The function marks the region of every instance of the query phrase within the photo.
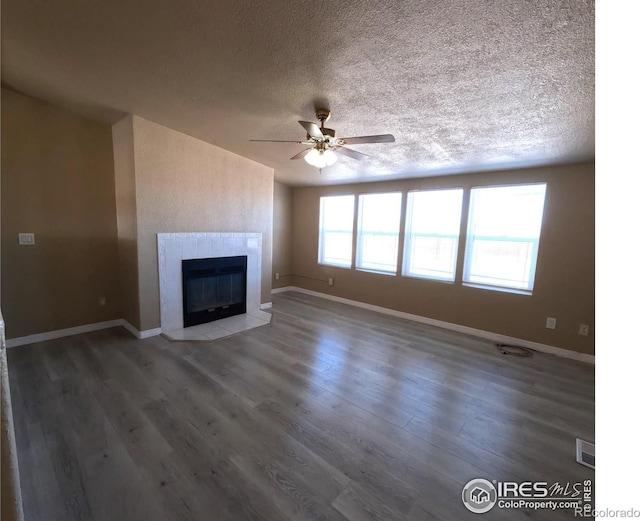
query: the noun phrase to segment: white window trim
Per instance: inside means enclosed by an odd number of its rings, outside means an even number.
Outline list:
[[[331,195],[321,196],[319,199],[318,247],[318,252],[317,261],[318,265],[327,266],[344,269],[353,269],[354,259],[353,248],[354,226],[354,220],[356,213],[356,203],[357,199],[355,194],[339,194],[337,195]],[[323,224],[323,209],[322,200],[331,198],[334,197],[351,197],[353,200],[351,227],[351,242],[350,263],[348,264],[329,262],[323,259],[324,253],[324,228],[320,228],[320,224]],[[350,232],[344,231],[345,234]],[[337,230],[342,233],[342,230]]]
[[[405,207],[405,226],[403,238],[404,240],[404,245],[402,253],[402,266],[401,275],[406,278],[412,278],[424,280],[430,280],[452,284],[456,282],[461,233],[460,232],[463,221],[464,199],[464,188],[459,186],[453,187],[414,190],[407,191],[407,203]],[[440,277],[432,275],[423,275],[409,271],[411,258],[410,251],[413,237],[419,235],[432,237],[437,236],[446,236],[442,234],[414,234],[408,232],[413,216],[409,214],[409,197],[412,193],[437,192],[443,192],[446,191],[461,191],[460,213],[460,217],[458,225],[458,232],[457,236],[451,235],[447,235],[448,237],[455,238],[455,254],[452,278],[446,277]]]
[[[399,267],[397,258],[400,251],[400,246],[401,226],[403,215],[403,199],[404,195],[403,191],[392,191],[357,193],[357,204],[356,245],[356,253],[354,261],[354,269],[359,271],[384,275],[398,276],[399,271]],[[392,194],[399,194],[400,198],[400,211],[398,221],[398,226],[396,234],[397,238],[396,255],[396,261],[395,270],[378,270],[371,268],[362,266],[362,232],[361,228],[362,220],[362,212],[361,197],[372,195],[389,195]],[[385,232],[386,235],[391,235]]]
[[[467,227],[462,278],[462,285],[475,288],[524,295],[532,295],[534,289],[538,266],[537,265],[542,226],[537,238],[529,240],[524,239],[518,242],[532,242],[533,246],[534,269],[530,279],[530,287],[526,288],[520,288],[512,286],[482,283],[468,280],[472,254],[473,235],[469,225],[473,214],[473,200],[472,193],[473,189],[509,188],[509,187],[543,185],[545,186],[545,196],[543,204],[543,220],[546,203],[546,197],[547,181],[538,181],[540,182],[517,183],[507,184],[474,186],[469,189],[469,203],[467,213]],[[503,242],[517,242],[506,240]]]

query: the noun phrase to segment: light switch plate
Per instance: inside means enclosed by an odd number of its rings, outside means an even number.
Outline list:
[[[19,245],[35,245],[35,234],[33,233],[19,233]]]
[[[547,317],[546,322],[546,328],[549,329],[555,329],[556,327],[556,318],[552,317]]]

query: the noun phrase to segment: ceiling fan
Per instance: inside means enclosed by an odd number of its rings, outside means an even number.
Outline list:
[[[338,138],[334,129],[327,128],[323,125],[331,116],[331,112],[326,109],[318,109],[315,114],[320,122],[320,126],[312,122],[298,121],[307,133],[306,141],[284,140],[249,140],[255,142],[269,142],[296,143],[312,146],[289,158],[292,160],[304,158],[307,163],[320,169],[334,164],[337,160],[337,153],[359,160],[364,159],[370,156],[344,146],[346,145],[376,143],[388,143],[395,142],[395,137],[391,134]]]

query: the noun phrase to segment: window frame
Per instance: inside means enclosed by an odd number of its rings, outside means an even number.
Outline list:
[[[465,188],[458,186],[444,188],[434,188],[410,190],[407,192],[407,196],[404,216],[405,220],[404,234],[403,237],[404,242],[402,254],[402,269],[401,273],[403,277],[437,281],[452,284],[456,282],[457,278],[458,259],[460,248],[461,228],[463,223]],[[434,193],[437,192],[459,192],[459,210],[457,230],[457,234],[454,236],[435,233],[430,234],[414,233],[410,231],[410,227],[412,227],[414,218],[413,211],[413,196],[416,194],[427,193]],[[455,239],[452,273],[451,278],[445,277],[439,277],[435,275],[427,275],[409,271],[412,259],[411,250],[416,235],[431,237],[450,237]]]
[[[352,269],[354,261],[353,243],[354,233],[354,221],[356,214],[356,198],[355,194],[339,194],[337,195],[330,195],[320,196],[319,201],[318,236],[318,250],[317,261],[319,265],[345,269]],[[345,264],[326,261],[324,258],[326,246],[326,230],[324,227],[324,211],[323,200],[332,199],[334,198],[351,198],[352,202],[352,214],[350,224],[350,232],[341,230],[333,230],[333,232],[346,233],[350,233],[350,257],[349,264]]]
[[[399,271],[399,261],[401,233],[404,204],[404,191],[400,190],[391,190],[393,191],[371,192],[358,193],[357,203],[356,240],[354,267],[356,270],[366,272],[392,276],[397,276]],[[363,232],[362,228],[363,216],[363,198],[370,196],[379,196],[381,195],[395,195],[399,196],[398,220],[397,224],[395,256],[395,266],[394,270],[373,269],[374,268],[362,265],[363,247]],[[379,233],[387,233],[385,232],[376,232]]]
[[[535,285],[540,244],[545,216],[548,183],[544,181],[536,181],[534,182],[472,186],[469,190],[469,202],[467,212],[467,226],[465,242],[464,260],[462,272],[462,285],[477,288],[532,296]],[[480,190],[504,188],[524,187],[527,186],[544,186],[544,191],[538,233],[536,238],[514,238],[510,240],[505,236],[495,236],[494,242],[508,243],[527,242],[532,244],[530,272],[526,288],[509,285],[494,284],[490,282],[484,282],[469,280],[472,276],[470,272],[472,264],[474,244],[476,240],[472,225],[474,221],[474,190]],[[502,241],[499,237],[505,237]]]

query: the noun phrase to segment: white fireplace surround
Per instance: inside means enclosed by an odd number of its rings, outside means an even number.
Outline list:
[[[160,300],[161,314],[161,329],[163,334],[173,340],[211,340],[270,323],[271,315],[260,310],[262,233],[207,233],[157,233]],[[247,313],[205,324],[184,328],[183,315],[182,260],[237,256],[247,256]]]

